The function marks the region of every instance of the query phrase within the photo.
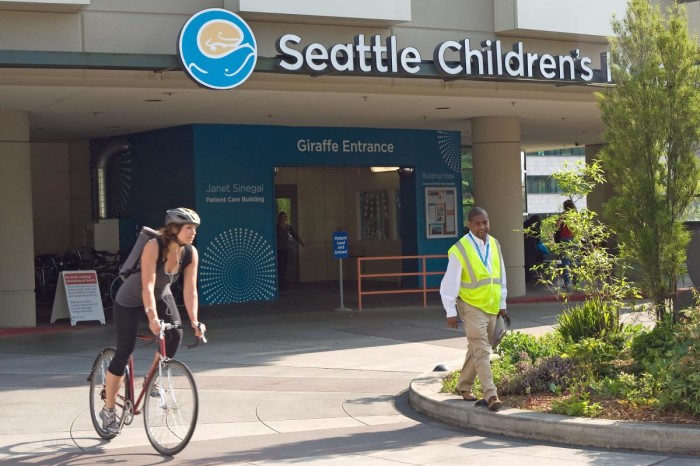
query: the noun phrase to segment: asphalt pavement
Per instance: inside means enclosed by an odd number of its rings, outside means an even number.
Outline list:
[[[193,439],[184,451],[172,458],[161,457],[149,445],[140,416],[111,442],[98,438],[89,420],[87,374],[99,348],[114,344],[113,326],[82,323],[71,329],[65,323],[40,325],[34,332],[0,333],[0,462],[5,464],[38,465],[138,464],[356,465],[574,465],[595,464],[680,466],[700,464],[700,457],[669,453],[663,449],[654,452],[566,445],[549,438],[525,439],[456,426],[417,412],[409,403],[410,386],[441,364],[451,369],[461,368],[466,342],[463,332],[446,327],[443,312],[434,296],[426,308],[416,296],[366,301],[364,311],[337,311],[339,296],[330,288],[298,287],[275,302],[202,308],[201,318],[208,326],[209,343],[194,350],[180,349],[176,357],[193,369],[200,393],[200,416]],[[542,302],[533,295],[528,301],[509,305],[514,329],[539,335],[550,330],[562,305],[556,302]],[[135,353],[137,375],[143,375],[154,348],[139,345]],[[349,294],[345,306],[355,307]],[[505,423],[507,409],[498,415]]]

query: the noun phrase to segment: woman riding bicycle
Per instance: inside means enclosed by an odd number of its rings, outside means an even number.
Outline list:
[[[113,315],[117,338],[116,353],[108,368],[106,383],[106,394],[105,405],[100,415],[104,429],[116,432],[119,428],[115,408],[116,395],[122,382],[128,360],[135,348],[138,326],[141,316],[145,311],[149,324],[149,328],[156,336],[160,332],[160,320],[172,323],[180,322],[180,315],[170,287],[183,273],[183,295],[184,303],[196,336],[201,337],[206,328],[198,320],[198,299],[196,285],[198,265],[198,252],[192,244],[201,220],[195,211],[185,208],[177,208],[166,211],[165,226],[160,229],[160,237],[147,242],[141,255],[141,270],[131,274],[119,289],[113,308]],[[184,332],[180,329],[168,331],[166,335],[166,354],[170,359],[174,356],[180,344]],[[152,367],[157,366],[160,356],[156,351]],[[189,264],[183,263],[185,256],[191,257]]]

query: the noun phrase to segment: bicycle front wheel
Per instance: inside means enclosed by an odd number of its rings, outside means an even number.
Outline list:
[[[103,428],[103,423],[99,416],[104,406],[106,394],[105,386],[107,375],[107,369],[111,361],[115,355],[115,349],[111,347],[102,350],[94,362],[90,376],[90,398],[89,400],[91,421],[98,435],[102,438],[108,440],[114,438],[118,432],[114,432]],[[121,429],[124,423],[128,397],[127,393],[126,384],[122,383],[116,397],[117,420]]]
[[[177,454],[188,444],[194,432],[198,415],[198,395],[196,386],[192,373],[184,363],[176,360],[168,360],[160,364],[158,371],[146,390],[146,396],[144,406],[144,423],[148,438],[153,447],[161,454],[169,456]],[[158,396],[148,396],[152,392],[158,392]]]

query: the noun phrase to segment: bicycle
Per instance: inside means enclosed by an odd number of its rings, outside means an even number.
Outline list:
[[[181,323],[173,324],[161,321],[161,329],[156,339],[159,344],[160,362],[149,373],[138,397],[134,401],[134,363],[133,356],[129,357],[124,380],[116,396],[117,417],[119,424],[118,432],[114,432],[104,429],[99,415],[104,405],[106,394],[105,384],[108,367],[116,352],[114,347],[103,348],[96,358],[88,378],[90,385],[90,396],[89,403],[92,423],[98,435],[105,440],[110,440],[120,433],[124,425],[130,425],[136,415],[143,413],[145,429],[150,443],[161,455],[172,456],[184,449],[193,435],[198,415],[198,392],[192,373],[188,367],[180,361],[165,357],[165,331],[182,327]],[[207,342],[203,334],[192,344],[186,346],[192,348]],[[140,340],[154,341],[152,337],[137,335]],[[143,399],[143,410],[138,409]]]

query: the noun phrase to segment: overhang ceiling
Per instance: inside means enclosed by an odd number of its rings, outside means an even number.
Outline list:
[[[196,123],[326,126],[444,130],[461,131],[463,145],[471,144],[471,119],[476,117],[507,115],[520,117],[523,151],[601,143],[603,129],[593,91],[604,89],[581,85],[561,85],[524,82],[443,81],[439,79],[350,77],[328,76],[316,77],[255,72],[246,83],[232,90],[216,91],[197,87],[180,71],[151,72],[147,71],[0,69],[0,110],[27,110],[30,116],[31,140],[35,142],[69,142],[146,131],[159,128]]]

